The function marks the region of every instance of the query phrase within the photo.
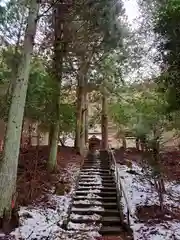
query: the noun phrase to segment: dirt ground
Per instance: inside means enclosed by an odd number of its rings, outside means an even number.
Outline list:
[[[62,194],[67,193],[70,189],[71,173],[67,173],[67,165],[72,163],[81,166],[82,157],[76,154],[75,148],[69,147],[61,147],[59,146],[58,150],[57,163],[58,163],[56,172],[52,174],[48,173],[46,165],[47,163],[49,148],[48,146],[42,146],[37,150],[35,146],[28,149],[21,149],[19,160],[18,172],[17,187],[18,197],[17,199],[18,205],[24,206],[30,204],[41,196],[48,192],[53,188],[55,194],[57,190],[58,191],[62,191]],[[65,172],[66,174],[66,179],[63,178]]]
[[[174,148],[168,147],[168,148],[160,153],[161,165],[162,172],[165,178],[170,179],[168,180],[180,181],[180,151],[178,150],[174,150]],[[121,149],[119,149],[115,150],[115,157],[117,162],[123,164],[127,164],[127,160],[137,163],[141,166],[143,155],[144,154],[140,151],[138,151],[134,148],[127,148],[127,149],[125,152]]]
[[[178,208],[173,209],[173,211],[171,211],[165,207],[162,212],[161,208],[160,210],[160,206],[155,204],[156,205],[146,206],[138,206],[136,212],[136,214],[139,220],[143,222],[149,223],[150,224],[159,223],[163,221],[177,220],[180,221],[180,209]]]

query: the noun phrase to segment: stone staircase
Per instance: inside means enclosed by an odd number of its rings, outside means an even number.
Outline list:
[[[123,236],[122,240],[123,239],[133,239],[130,232],[127,227],[123,224],[120,218],[120,214],[117,203],[117,193],[116,186],[112,172],[110,169],[110,164],[109,159],[103,159],[103,157],[92,155],[94,154],[88,154],[80,173],[78,186],[75,193],[73,200],[72,206],[67,227],[68,230],[91,231],[98,231],[102,235],[114,235]]]

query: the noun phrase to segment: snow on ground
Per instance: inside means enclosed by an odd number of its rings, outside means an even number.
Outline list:
[[[74,220],[81,219],[88,220],[91,219],[89,220],[93,219],[94,221],[98,220],[102,218],[102,216],[97,214],[89,215],[81,215],[72,213],[71,215],[71,219],[76,219]]]
[[[70,163],[60,176],[65,182],[70,180],[72,188],[70,193],[60,196],[55,194],[51,194],[54,192],[53,188],[50,193],[46,195],[45,202],[41,201],[37,204],[36,202],[31,205],[26,207],[21,207],[19,212],[20,218],[20,227],[10,234],[17,240],[23,239],[30,240],[50,239],[51,240],[93,240],[100,236],[96,231],[96,229],[92,226],[80,225],[69,222],[68,229],[72,228],[75,230],[63,230],[62,226],[68,215],[68,211],[69,207],[72,202],[72,196],[74,192],[75,187],[76,179],[79,174],[79,169],[76,164]],[[96,174],[92,181],[96,182],[100,186],[102,183],[102,179]],[[95,196],[94,192],[101,191],[94,189],[88,189],[87,197]],[[98,219],[100,216],[97,214],[92,215],[93,219]],[[76,219],[81,216],[75,214],[70,217]],[[84,229],[90,230],[92,229],[93,231],[82,232],[81,230],[86,230]],[[94,208],[101,210],[103,208],[99,206]],[[4,239],[3,236],[0,235],[0,239]],[[77,201],[78,203],[82,203],[82,201]],[[87,199],[84,203],[89,202]],[[88,217],[87,215],[83,217]],[[10,239],[10,237],[7,238]]]
[[[74,201],[74,204],[85,204],[98,205],[102,205],[102,202],[101,201],[97,201],[90,199],[86,199],[84,200]]]
[[[75,223],[69,222],[68,227],[70,229],[79,229],[83,231],[84,230],[92,231],[96,231],[96,230],[98,231],[101,227],[102,225],[101,224],[97,225],[97,223],[93,224],[94,223],[89,224],[83,223]]]
[[[157,204],[159,203],[158,199],[158,195],[154,188],[147,179],[144,178],[140,167],[134,164],[132,168],[137,174],[132,174],[127,172],[127,170],[131,170],[126,166],[118,164],[118,170],[121,177],[122,183],[124,187],[132,214],[131,221],[132,226],[134,234],[135,240],[180,240],[180,222],[175,220],[173,221],[162,221],[162,223],[155,224],[146,224],[139,221],[135,215],[136,207],[146,205],[146,206],[151,205]],[[168,194],[164,196],[164,201],[167,206],[173,206],[180,207],[180,184],[173,182],[166,182],[165,184]],[[125,201],[123,198],[124,214],[127,211]]]
[[[41,239],[45,237],[51,236],[54,232],[58,231],[63,222],[63,218],[66,216],[67,210],[71,200],[69,196],[65,196],[49,195],[49,203],[53,202],[52,203],[52,209],[51,206],[47,207],[42,205],[26,207],[21,207],[20,212],[20,225],[21,225],[15,232],[19,232],[21,237],[24,239]]]
[[[46,202],[35,203],[30,206],[25,207],[21,207],[19,212],[20,218],[20,227],[10,234],[15,237],[15,239],[37,240],[44,239],[59,240],[57,239],[72,240],[74,239],[79,240],[93,240],[94,236],[98,236],[97,232],[85,233],[79,232],[79,226],[74,226],[77,231],[66,231],[62,229],[62,225],[67,216],[68,209],[71,203],[72,199],[72,195],[75,185],[75,179],[78,175],[80,169],[74,164],[70,164],[66,170],[63,174],[63,178],[66,179],[70,176],[70,180],[72,184],[71,192],[63,196],[60,196],[50,193],[46,195]],[[4,236],[0,236],[0,238]]]

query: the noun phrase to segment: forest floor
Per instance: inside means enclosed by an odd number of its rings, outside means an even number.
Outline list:
[[[46,147],[40,147],[38,151],[34,146],[28,149],[22,149],[20,154],[17,185],[18,197],[17,201],[19,206],[20,226],[10,233],[6,235],[0,232],[0,240],[56,240],[112,240],[112,238],[103,238],[96,232],[80,232],[77,228],[77,231],[66,231],[61,228],[68,215],[68,209],[71,204],[73,191],[75,187],[76,179],[79,173],[80,167],[83,161],[82,157],[76,154],[74,148],[70,147],[59,147],[58,152],[58,159],[57,157],[58,167],[57,172],[53,174],[49,174],[46,170],[46,163],[49,149]],[[119,237],[113,237],[113,240],[123,240]]]
[[[119,169],[119,173],[127,195],[128,200],[131,210],[131,221],[134,234],[135,240],[180,240],[180,152],[169,149],[165,152],[161,152],[161,165],[164,176],[165,182],[166,193],[164,195],[164,212],[160,211],[158,194],[153,184],[152,178],[142,172],[142,168],[141,163],[142,154],[138,152],[133,148],[128,151],[124,154],[124,159],[122,162],[122,151],[116,151],[116,159],[118,163]],[[128,168],[127,163],[130,160],[132,163],[132,169]],[[126,205],[124,200],[124,213],[126,213]]]
[[[83,233],[78,231],[74,232],[66,231],[62,229],[62,224],[68,214],[68,208],[71,204],[73,191],[83,158],[76,154],[73,148],[69,147],[59,147],[58,156],[58,169],[56,173],[49,175],[46,170],[46,165],[49,147],[40,147],[39,151],[33,147],[27,151],[21,151],[18,172],[18,180],[17,184],[18,194],[18,202],[20,206],[19,212],[20,216],[20,226],[8,235],[0,234],[0,240],[20,239],[33,240],[47,239],[52,240],[91,240],[95,239],[104,240],[121,240],[121,237],[113,237],[103,238],[95,232]],[[133,174],[127,166],[125,161],[121,161],[122,157],[122,152],[118,151],[116,156],[122,180],[126,187],[126,191],[131,208],[131,219],[135,240],[180,240],[180,160],[180,152],[174,151],[170,151],[162,153],[162,165],[165,176],[165,184],[167,192],[164,196],[164,201],[165,213],[163,214],[159,211],[158,196],[156,191],[150,183],[149,178],[144,177],[142,173],[140,164],[141,154],[132,149],[125,154],[125,159],[133,161]],[[125,203],[124,205],[124,213],[126,213]]]

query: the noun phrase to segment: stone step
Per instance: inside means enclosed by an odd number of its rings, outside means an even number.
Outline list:
[[[96,179],[96,176],[86,176],[84,177],[80,177],[79,180],[87,182],[85,181],[93,181],[91,180]],[[106,182],[111,181],[115,182],[114,181],[114,177],[110,175],[109,175],[105,177],[103,177],[101,176],[102,181]]]
[[[93,167],[98,166],[105,168],[110,168],[110,164],[94,163],[84,163],[82,167],[88,167],[89,165],[90,169],[93,165]]]
[[[109,183],[105,182],[101,183],[103,182],[98,182],[98,180],[93,180],[95,181],[87,182],[81,181],[79,182],[79,186],[85,187],[88,186],[86,187],[93,186],[97,186],[110,187],[114,187],[115,185],[115,183],[113,182]]]
[[[119,226],[102,226],[99,231],[100,234],[103,235],[116,235],[121,233],[125,230],[121,227],[120,223]]]
[[[86,160],[82,163],[87,164],[96,164],[97,163],[101,164],[103,163],[99,160],[92,161],[88,160]],[[107,163],[108,163],[108,162],[107,161]]]
[[[89,177],[93,177],[97,175],[102,175],[104,177],[108,178],[112,178],[114,177],[110,174],[112,173],[107,173],[103,172],[105,173],[100,172],[96,172],[96,173],[91,172],[91,175],[90,173],[88,174],[89,173],[84,173],[80,172],[80,177],[85,176],[86,178]]]
[[[86,159],[85,158],[84,163],[98,163],[96,162],[101,163],[103,162],[99,159]]]
[[[100,186],[96,185],[98,186],[80,186],[79,185],[78,190],[88,190],[93,189],[93,190],[95,189],[100,190],[98,189],[102,190],[115,191],[116,191],[116,187],[115,186],[105,187],[107,186],[103,187],[105,186]]]
[[[76,201],[73,203],[73,207],[78,208],[82,208],[97,207],[95,206],[99,207],[103,207],[105,209],[117,209],[117,203],[115,202],[103,202],[103,203],[99,201],[91,201],[87,202],[81,201]]]
[[[90,177],[101,176],[103,178],[107,178],[109,176],[113,177],[109,174],[111,173],[105,172],[81,172],[80,175],[80,177]]]
[[[88,186],[95,185],[99,185],[100,184],[104,186],[116,186],[115,182],[111,181],[107,182],[101,180],[103,179],[100,178],[95,178],[90,181],[84,181],[80,180],[79,183],[79,185]]]
[[[87,165],[92,166],[96,166],[97,165],[102,166],[102,163],[100,162],[91,163],[87,162],[84,162],[83,166],[89,166]]]
[[[107,166],[106,168],[106,166],[94,165],[86,165],[88,166],[84,166],[81,168],[81,172],[82,171],[89,169],[91,169],[98,170],[96,169],[107,170],[111,169]]]
[[[112,162],[109,161],[103,162],[100,160],[93,160],[95,161],[91,160],[93,161],[89,160],[86,160],[82,163],[87,163],[94,164],[98,163],[106,165],[106,164],[110,164]]]
[[[82,215],[87,215],[98,214],[102,216],[111,216],[115,217],[115,216],[119,217],[120,215],[119,211],[117,210],[119,209],[106,209],[98,207],[84,208],[80,208],[72,207],[71,213]]]
[[[88,172],[86,173],[95,172],[102,172],[105,173],[103,172],[108,173],[111,171],[108,169],[104,169],[98,168],[100,169],[96,168],[88,168],[80,171],[83,172]]]
[[[114,201],[117,202],[117,197],[116,196],[114,197],[109,196],[111,197],[103,197],[103,198],[99,196],[92,197],[94,196],[87,198],[87,196],[76,196],[72,199],[75,201],[82,200],[83,201],[84,200],[88,200],[88,199],[96,201],[94,200],[98,200],[104,202]]]
[[[84,175],[85,176],[91,176],[89,177],[93,176],[93,177],[97,175],[99,176],[103,176],[106,177],[110,175],[111,175],[111,173],[107,171],[84,171],[84,170],[80,172],[80,177]]]
[[[77,190],[76,193],[77,196],[82,196],[86,195],[85,196],[89,194],[93,194],[101,196],[105,197],[104,196],[108,197],[109,196],[117,196],[117,192],[115,191],[109,191],[105,190],[107,191],[103,190],[97,191],[97,189],[94,191],[89,192],[91,191],[85,191]]]
[[[80,182],[78,183],[83,184],[84,183],[89,185],[89,184],[93,183],[97,183],[98,179],[99,178],[93,178],[89,179],[80,179]],[[108,180],[103,179],[105,180],[101,179],[102,186],[104,184],[112,184],[116,185],[114,180],[108,179],[110,180],[106,179]]]
[[[102,224],[107,226],[108,225],[116,224],[120,224],[121,220],[120,221],[120,217],[116,216],[115,217],[111,216],[106,216],[96,215],[94,218],[94,215],[74,215],[76,216],[75,218],[72,214],[70,217],[70,221],[76,223],[91,223],[93,222],[102,223]]]
[[[101,227],[101,223],[97,224],[99,225],[94,225],[94,223],[79,223],[69,222],[67,226],[67,230],[70,231],[78,231],[76,230],[83,232],[89,232],[94,231],[98,232],[102,226]],[[82,237],[81,239],[83,239]]]
[[[112,162],[111,161],[107,159],[108,160],[103,161],[102,159],[98,158],[92,158],[88,159],[89,158],[85,159],[84,158],[84,162],[94,163],[99,162],[104,164],[108,163]]]

